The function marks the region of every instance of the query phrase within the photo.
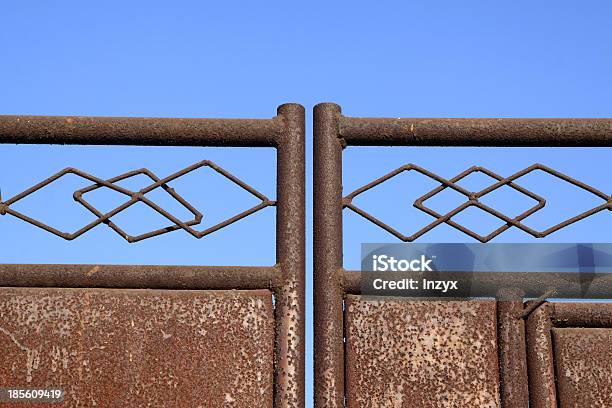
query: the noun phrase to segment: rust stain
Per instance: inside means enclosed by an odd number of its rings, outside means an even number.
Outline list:
[[[560,407],[577,407],[608,408],[612,402],[612,329],[596,328],[555,328],[552,330],[555,352],[555,361]]]
[[[347,397],[348,407],[482,407],[496,408],[500,406],[496,332],[496,305],[494,301],[421,301],[402,299],[379,299],[348,295],[346,305],[347,378]]]
[[[271,292],[267,290],[243,291],[188,291],[109,289],[47,289],[5,288],[0,290],[0,313],[3,317],[0,329],[0,383],[5,386],[60,387],[66,390],[65,402],[56,406],[84,407],[99,406],[120,406],[181,407],[194,406],[219,407],[272,407],[274,321]]]
[[[100,266],[96,266],[94,267],[86,273],[86,276],[92,276],[97,273],[100,269]]]

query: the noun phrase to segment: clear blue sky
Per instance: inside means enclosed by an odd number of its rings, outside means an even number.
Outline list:
[[[586,2],[554,1],[527,2],[450,1],[392,2],[180,2],[102,2],[85,6],[83,2],[29,1],[5,3],[0,10],[0,114],[200,117],[271,117],[279,103],[294,101],[306,105],[309,136],[312,105],[322,101],[340,102],[346,114],[356,116],[477,117],[612,117],[612,3],[603,0]],[[68,244],[6,217],[0,217],[2,244],[1,262],[272,264],[274,210],[268,210],[200,242],[180,232],[131,246],[101,227],[78,240]],[[149,167],[162,176],[204,158],[210,158],[274,198],[274,154],[270,151],[196,149],[104,148],[1,146],[0,187],[5,199],[66,166],[78,167],[105,178],[136,168]],[[596,172],[610,169],[610,149],[519,149],[511,151],[488,149],[349,149],[346,153],[346,192],[404,163],[415,162],[449,178],[472,164],[486,165],[504,176],[539,161],[583,180],[608,193],[612,190],[610,177]],[[401,188],[388,186],[361,200],[364,207],[409,232],[429,220],[410,207],[415,193],[426,192],[430,185],[407,176]],[[88,215],[73,204],[70,191],[84,183],[69,178],[19,208],[65,228],[80,226]],[[551,200],[546,212],[529,219],[533,226],[545,227],[596,202],[592,197],[555,185],[541,173],[523,182]],[[253,202],[233,189],[225,190],[224,202],[212,201],[205,188],[223,188],[222,181],[204,172],[176,185],[177,190],[195,202],[210,219],[220,219]],[[347,214],[346,266],[358,267],[360,242],[393,241],[392,237]],[[611,216],[608,212],[576,226],[575,230],[555,234],[549,241],[610,241]],[[308,342],[307,401],[311,398],[312,341],[310,300],[311,256],[309,251]],[[136,232],[160,221],[137,211],[121,220]],[[423,242],[470,240],[443,228],[423,238]],[[524,205],[509,195],[499,197],[495,204],[511,212]],[[464,222],[478,222],[483,231],[498,224],[475,214],[467,214]],[[503,234],[497,242],[524,241],[524,233]],[[269,241],[254,238],[261,231],[269,232]],[[431,202],[441,209],[450,202]],[[105,201],[104,193],[91,199]]]

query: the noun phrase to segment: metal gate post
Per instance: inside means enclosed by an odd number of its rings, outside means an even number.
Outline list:
[[[305,188],[304,184],[305,174],[305,110],[300,104],[285,104],[278,107],[278,114],[283,118],[285,129],[280,138],[277,149],[277,260],[281,274],[275,286],[277,331],[276,356],[275,407],[304,407],[304,357],[305,351],[304,328],[305,244]]]
[[[314,175],[313,179],[314,243],[313,255],[315,336],[314,340],[315,390],[315,406],[334,408],[344,406],[344,353],[343,330],[343,299],[344,293],[342,259],[342,145],[339,135],[340,106],[333,104],[319,104],[314,109],[314,155],[313,159]]]

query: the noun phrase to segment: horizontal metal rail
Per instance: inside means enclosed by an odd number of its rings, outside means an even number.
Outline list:
[[[123,288],[188,289],[208,290],[217,289],[273,289],[278,283],[280,267],[220,266],[129,265],[91,265],[79,264],[73,265],[59,264],[0,264],[0,287],[35,287],[96,288]]]
[[[283,120],[278,117],[271,119],[222,119],[101,117],[53,116],[10,116],[2,115],[0,119],[0,143],[31,144],[112,145],[171,146],[211,146],[234,147],[276,147],[285,129]]]
[[[339,120],[339,134],[346,145],[353,146],[480,146],[508,146],[512,147],[523,146],[543,147],[578,146],[612,146],[612,119],[531,119],[527,118],[515,119],[482,119],[394,118],[359,118],[342,116]]]

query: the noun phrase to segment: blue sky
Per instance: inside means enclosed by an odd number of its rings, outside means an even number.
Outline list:
[[[278,104],[295,100],[306,107],[309,136],[312,105],[330,100],[341,104],[345,114],[355,116],[472,117],[611,117],[612,109],[612,3],[605,1],[487,2],[483,1],[283,2],[102,2],[95,4],[65,1],[23,1],[4,4],[0,10],[0,114],[201,117],[272,117]],[[131,246],[100,227],[75,242],[67,243],[2,216],[2,262],[272,264],[274,210],[267,210],[199,242],[179,232]],[[0,146],[0,186],[4,199],[69,165],[108,178],[131,169],[149,167],[161,177],[204,158],[211,159],[273,198],[275,154],[271,151],[195,149]],[[363,149],[346,150],[345,181],[347,192],[405,163],[414,162],[449,178],[472,164],[484,165],[504,176],[539,161],[609,192],[612,188],[609,176],[602,174],[611,160],[609,149],[413,149]],[[412,196],[432,186],[408,174],[401,184],[386,186],[363,198],[363,206],[407,232],[429,220],[411,207]],[[212,219],[225,217],[251,203],[250,198],[203,171],[176,188],[199,205]],[[593,198],[537,173],[523,183],[551,199],[546,211],[527,220],[543,228],[593,204]],[[22,203],[23,210],[66,228],[77,227],[88,216],[73,204],[70,191],[84,183],[67,178],[34,200]],[[358,267],[360,242],[392,241],[392,237],[347,213],[346,266]],[[548,241],[607,241],[612,221],[604,213],[551,237]],[[136,231],[160,220],[139,211],[121,220]],[[423,238],[423,242],[470,240],[444,228]],[[507,192],[495,202],[511,213],[524,204]],[[464,222],[478,222],[483,231],[497,224],[476,214],[467,214]],[[507,231],[497,242],[524,242],[524,233]],[[223,190],[225,200],[213,201],[205,188]],[[310,296],[307,351],[312,345]],[[307,399],[311,399],[311,365],[307,371]],[[254,239],[260,231],[268,231],[269,240]],[[91,200],[118,199],[109,195],[95,197]],[[309,251],[308,282],[311,276],[311,256]],[[439,209],[452,202],[438,200]]]

